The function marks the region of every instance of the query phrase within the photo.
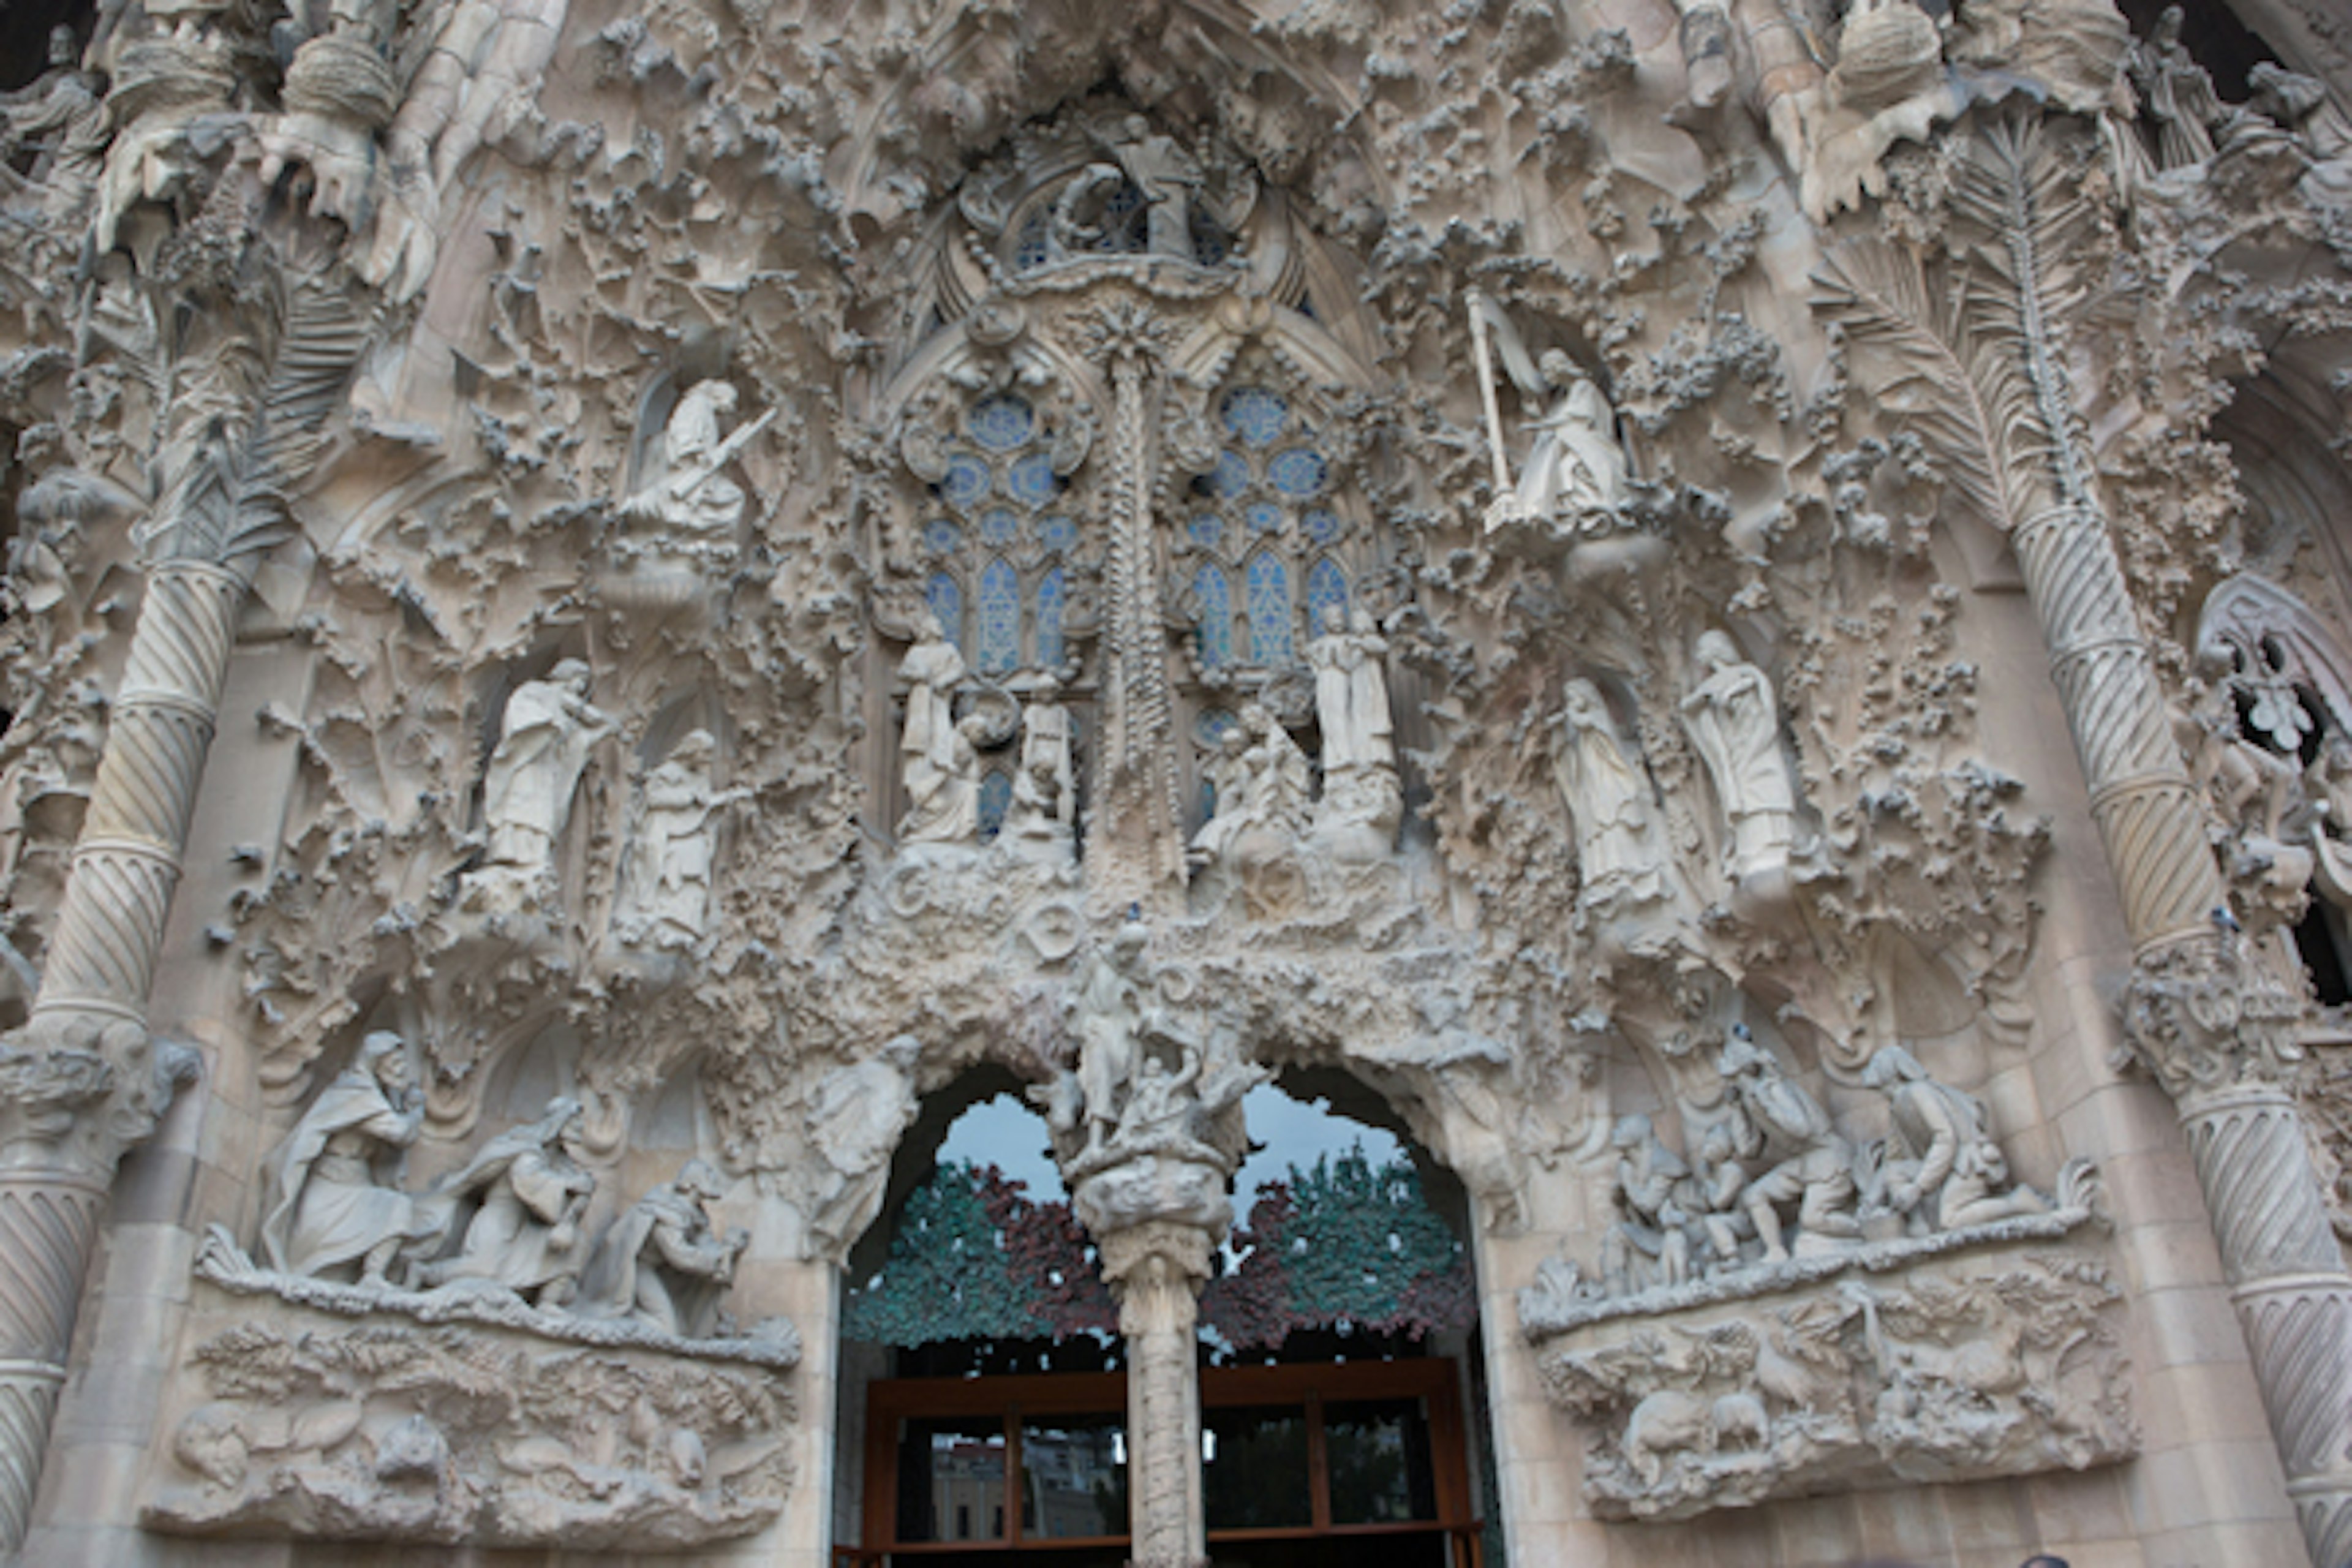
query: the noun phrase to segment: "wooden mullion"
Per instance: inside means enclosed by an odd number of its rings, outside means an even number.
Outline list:
[[[1322,1400],[1319,1391],[1310,1386],[1306,1394],[1308,1454],[1308,1480],[1310,1491],[1310,1516],[1312,1527],[1318,1534],[1331,1530],[1331,1514],[1328,1448],[1324,1430]]]

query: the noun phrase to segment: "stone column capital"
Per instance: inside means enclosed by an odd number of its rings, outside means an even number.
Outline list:
[[[2128,1058],[2147,1069],[2176,1101],[2256,1085],[2286,1093],[2289,1069],[2301,1054],[2294,1030],[2304,1011],[2303,1000],[2246,952],[2243,938],[2220,931],[2141,952],[2122,1002]]]

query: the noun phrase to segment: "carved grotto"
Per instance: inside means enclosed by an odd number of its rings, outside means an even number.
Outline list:
[[[1780,1568],[1874,1556],[2263,1563],[2352,1560],[2352,66],[2323,6],[2113,0],[1149,0],[1139,5],[444,0],[319,6],[58,3],[0,20],[0,1553],[27,1564],[340,1561],[385,1543],[583,1562],[876,1563],[972,1550],[1165,1567],[1381,1548],[1401,1563],[1717,1562],[1728,1534]]]

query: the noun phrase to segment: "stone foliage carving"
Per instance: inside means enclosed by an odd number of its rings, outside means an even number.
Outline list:
[[[475,1324],[435,1327],[382,1315],[352,1323],[287,1307],[228,1327],[215,1307],[211,1333],[195,1342],[186,1363],[194,1402],[161,1441],[171,1484],[146,1507],[142,1522],[168,1533],[617,1551],[679,1551],[751,1534],[778,1517],[792,1480],[784,1440],[797,1411],[772,1369],[719,1356],[691,1359],[631,1348],[571,1349],[515,1330]]]
[[[1601,1517],[1668,1520],[1818,1491],[2078,1469],[2126,1458],[2138,1447],[2116,1320],[2121,1294],[2105,1268],[2088,1258],[2013,1241],[1941,1265],[1886,1257],[1822,1289],[1771,1293],[1569,1328],[1521,1309],[1551,1400],[1593,1430],[1582,1479],[1585,1500]]]

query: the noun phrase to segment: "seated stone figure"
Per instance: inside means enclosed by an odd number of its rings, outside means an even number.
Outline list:
[[[573,1296],[587,1253],[579,1228],[596,1181],[564,1151],[564,1140],[583,1115],[579,1102],[562,1096],[551,1101],[541,1120],[494,1137],[467,1164],[416,1200],[434,1238],[412,1275],[413,1285],[426,1289],[450,1286],[507,1291],[541,1307],[564,1307]],[[455,1255],[441,1256],[455,1243]]]
[[[264,1167],[269,1202],[259,1237],[267,1266],[290,1275],[324,1279],[355,1272],[361,1284],[382,1284],[399,1247],[422,1231],[412,1196],[399,1189],[394,1178],[402,1154],[418,1137],[424,1100],[412,1080],[403,1038],[392,1032],[367,1035],[353,1063],[322,1091]]]
[[[1799,1253],[1820,1253],[1859,1235],[1860,1226],[1853,1211],[1857,1194],[1851,1145],[1835,1129],[1827,1112],[1810,1092],[1784,1074],[1776,1059],[1741,1026],[1737,1026],[1722,1048],[1720,1071],[1752,1131],[1755,1147],[1738,1151],[1742,1159],[1760,1158],[1766,1168],[1745,1187],[1741,1202],[1763,1244],[1765,1263],[1783,1262],[1790,1256],[1780,1209],[1792,1202],[1798,1205]]]
[[[629,1317],[658,1331],[688,1338],[707,1338],[719,1331],[722,1297],[731,1284],[736,1261],[749,1242],[749,1233],[739,1226],[721,1236],[713,1229],[704,1205],[719,1196],[722,1183],[717,1172],[702,1160],[689,1161],[672,1181],[648,1192],[604,1233],[586,1272],[576,1310],[583,1317]]]
[[[1646,1115],[1632,1114],[1619,1120],[1610,1140],[1620,1154],[1616,1179],[1618,1218],[1602,1238],[1601,1272],[1608,1294],[1620,1297],[1655,1286],[1673,1287],[1691,1278],[1690,1216],[1683,1201],[1690,1184],[1685,1163],[1658,1140]]]

